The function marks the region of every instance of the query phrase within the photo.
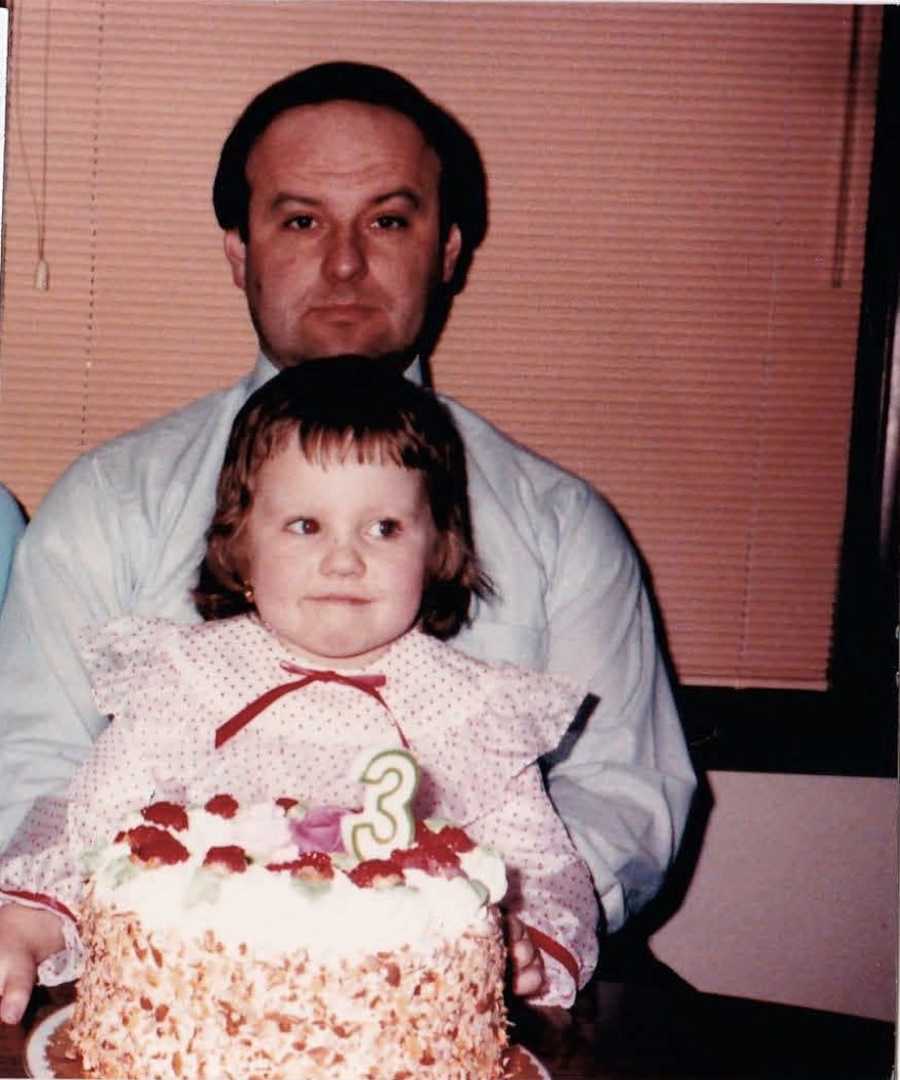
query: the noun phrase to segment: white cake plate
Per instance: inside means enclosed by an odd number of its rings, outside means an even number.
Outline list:
[[[543,1064],[525,1047],[519,1046],[517,1049],[518,1054],[526,1059],[530,1065],[532,1065],[542,1080],[552,1080],[551,1075]]]
[[[25,1068],[27,1075],[35,1080],[54,1080],[56,1075],[47,1055],[47,1048],[51,1038],[58,1028],[70,1018],[74,1010],[74,1004],[69,1004],[54,1011],[37,1024],[28,1035],[25,1046]]]

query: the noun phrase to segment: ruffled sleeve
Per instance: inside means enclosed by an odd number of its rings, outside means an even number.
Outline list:
[[[425,639],[409,649],[409,668],[397,682],[403,687],[394,697],[389,673],[386,697],[392,709],[397,705],[396,719],[424,770],[416,810],[426,816],[433,813],[458,821],[472,821],[499,807],[506,798],[505,789],[521,772],[558,747],[572,724],[583,697],[583,690],[564,677],[525,670],[511,665],[490,666],[462,654],[442,643]]]
[[[523,919],[543,953],[546,981],[544,992],[534,1000],[539,1004],[571,1006],[577,989],[585,985],[597,962],[597,930],[599,910],[588,866],[579,855],[545,791],[537,759],[557,749],[572,726],[585,692],[565,678],[509,667],[497,667],[484,673],[486,714],[493,722],[476,726],[472,732],[473,757],[502,770],[504,782],[494,806],[469,825],[473,834],[496,847],[505,858],[510,886],[503,906]]]
[[[482,676],[485,722],[473,726],[469,736],[475,751],[502,765],[504,772],[511,777],[558,747],[571,727],[584,696],[584,691],[564,677],[504,665],[485,669]]]
[[[93,696],[99,712],[121,719],[150,715],[169,702],[173,686],[178,686],[180,639],[185,630],[178,625],[163,619],[125,616],[98,626],[85,627],[79,633],[79,646],[91,684]]]
[[[599,908],[588,866],[578,853],[544,789],[538,766],[529,766],[504,788],[504,798],[492,811],[465,826],[473,838],[498,850],[506,864],[509,887],[502,906],[522,919],[543,953],[546,981],[544,992],[534,1000],[537,1004],[572,1006],[577,990],[586,984],[597,962]]]
[[[414,687],[396,701],[404,707],[397,721],[412,733],[411,749],[424,767],[416,809],[435,807],[438,815],[463,823],[474,839],[499,851],[507,866],[509,889],[503,907],[519,916],[530,929],[544,956],[546,987],[538,1003],[571,1006],[577,989],[586,983],[596,965],[599,909],[589,870],[546,794],[538,760],[557,749],[573,727],[586,690],[566,678],[507,665],[489,666],[436,642],[410,637],[405,685]]]
[[[0,858],[0,904],[12,903],[50,911],[60,917],[65,943],[64,949],[48,958],[40,966],[37,979],[45,985],[52,985],[76,977],[81,959],[81,951],[76,922],[81,891],[81,872],[66,839],[67,801],[54,797],[44,797],[37,800]]]
[[[185,692],[178,677],[180,627],[162,620],[127,617],[81,631],[81,646],[98,707],[114,719],[95,742],[91,755],[73,777],[65,798],[39,798],[0,860],[0,902],[14,902],[53,911],[61,918],[66,947],[43,962],[37,975],[47,985],[77,977],[84,957],[77,929],[83,887],[82,854],[92,846],[111,837],[126,812],[150,801],[159,784],[149,731],[165,719]]]
[[[180,753],[182,745],[189,746],[189,732],[184,728],[203,712],[189,676],[186,643],[193,628],[158,619],[127,616],[82,632],[80,643],[98,708],[111,716],[111,723],[96,741],[90,758],[75,776],[69,790],[68,831],[69,843],[81,851],[107,838],[124,814],[156,797],[179,798],[180,792],[173,785],[178,777],[185,779],[190,758]]]

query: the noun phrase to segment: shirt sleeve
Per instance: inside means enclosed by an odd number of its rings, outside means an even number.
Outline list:
[[[79,460],[50,491],[19,543],[14,571],[0,618],[0,684],[4,688],[0,708],[0,755],[4,764],[4,781],[0,795],[0,844],[6,845],[36,798],[43,795],[61,795],[107,721],[96,709],[75,637],[84,624],[98,623],[127,607],[128,580],[123,564],[118,512],[113,499],[105,498],[103,485],[90,458]]]
[[[608,931],[613,931],[657,893],[680,842],[696,784],[657,638],[657,632],[638,558],[622,526],[609,507],[585,486],[578,498],[556,512],[557,536],[549,561],[548,622],[550,626],[547,669],[582,679],[599,701],[584,721],[568,734],[559,749],[545,758],[548,792],[592,874],[603,907]]]
[[[466,827],[475,839],[498,850],[507,865],[508,891],[502,906],[561,948],[549,952],[542,949],[547,987],[540,996],[529,999],[537,1004],[572,1006],[577,990],[584,986],[594,970],[598,955],[597,934],[598,908],[589,870],[575,848],[546,795],[538,767],[531,766],[507,783],[503,804]],[[561,962],[554,953],[561,953],[567,963]]]
[[[129,613],[168,617],[182,623],[200,621],[189,595],[203,552],[203,537],[214,506],[215,484],[232,419],[250,392],[274,373],[272,365],[261,356],[253,373],[228,390],[215,392],[141,429],[88,452],[72,464],[47,493],[20,541],[5,603],[0,618],[0,755],[6,776],[0,795],[0,846],[5,845],[37,796],[62,793],[107,722],[95,705],[77,643],[78,630]]]

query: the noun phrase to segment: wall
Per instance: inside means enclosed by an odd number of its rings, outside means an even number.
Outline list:
[[[713,803],[695,872],[680,910],[650,939],[654,954],[700,990],[798,1005],[880,1019],[896,1021],[897,903],[897,785],[896,780],[719,772],[709,775]]]

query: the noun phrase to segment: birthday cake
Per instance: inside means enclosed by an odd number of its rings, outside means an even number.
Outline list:
[[[79,983],[70,1036],[88,1077],[352,1078],[356,1080],[500,1080],[508,1040],[503,994],[505,954],[496,905],[506,889],[505,871],[498,855],[475,845],[462,830],[440,822],[412,822],[412,842],[382,858],[359,858],[358,846],[321,840],[339,814],[329,808],[306,808],[288,798],[242,806],[227,794],[194,808],[160,801],[134,814],[111,843],[90,853],[90,877],[79,923],[88,958]],[[361,827],[358,815],[343,815],[339,829],[347,840]]]

